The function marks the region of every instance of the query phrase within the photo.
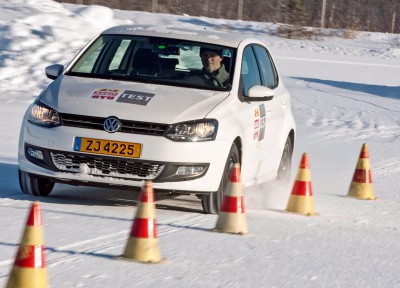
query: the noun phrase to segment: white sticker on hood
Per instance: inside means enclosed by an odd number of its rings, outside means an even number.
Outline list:
[[[104,89],[104,88],[102,89],[97,89],[91,93],[90,98],[92,99],[109,100],[113,100],[117,98],[118,96],[124,92],[124,90],[108,89]]]

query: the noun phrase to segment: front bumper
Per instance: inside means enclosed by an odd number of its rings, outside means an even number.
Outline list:
[[[102,131],[61,126],[52,128],[45,128],[29,123],[25,119],[21,129],[19,148],[19,169],[26,172],[51,178],[56,182],[69,183],[76,185],[103,186],[142,187],[145,180],[153,180],[153,188],[179,192],[217,192],[231,143],[223,141],[195,142],[174,142],[163,137],[157,136],[116,133],[112,134]],[[74,137],[88,137],[118,141],[141,143],[143,147],[141,157],[136,159],[121,157],[81,153],[73,150]],[[204,167],[203,171],[197,175],[176,175],[177,168],[181,166]],[[39,150],[44,154],[42,160],[33,157],[28,153],[28,149]]]

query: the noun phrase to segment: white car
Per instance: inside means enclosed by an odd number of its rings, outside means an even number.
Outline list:
[[[195,194],[201,198],[205,213],[218,213],[226,186],[230,168],[236,162],[241,163],[241,181],[245,187],[280,178],[288,181],[295,138],[295,123],[291,109],[291,98],[278,73],[272,57],[264,42],[246,35],[218,32],[202,28],[190,29],[167,26],[133,26],[113,27],[103,32],[85,46],[66,68],[57,63],[46,68],[46,76],[54,80],[37,98],[27,111],[22,124],[19,145],[19,179],[22,192],[37,196],[48,196],[56,183],[130,189],[143,186],[145,180],[151,180],[156,192]],[[223,84],[214,74],[209,74],[205,79],[200,54],[203,50],[218,51],[226,71],[226,80]]]

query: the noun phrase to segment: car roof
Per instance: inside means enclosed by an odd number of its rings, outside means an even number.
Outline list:
[[[171,26],[149,25],[123,25],[110,28],[104,31],[102,34],[125,35],[135,35],[156,37],[160,37],[185,40],[208,43],[230,47],[238,47],[240,42],[246,39],[251,39],[248,35],[224,31],[214,30],[210,28],[198,26],[194,28]]]

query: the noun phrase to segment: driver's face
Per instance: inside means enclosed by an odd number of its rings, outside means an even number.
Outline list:
[[[206,51],[201,54],[201,58],[202,64],[205,70],[210,73],[216,71],[214,70],[218,70],[221,66],[222,57],[215,53],[210,51]]]

